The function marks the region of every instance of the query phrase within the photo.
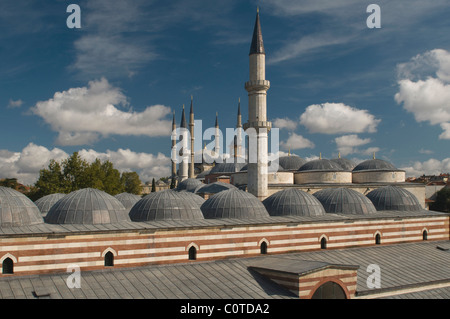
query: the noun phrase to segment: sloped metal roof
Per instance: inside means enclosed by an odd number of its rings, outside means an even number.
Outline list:
[[[291,188],[282,190],[266,198],[263,202],[264,205],[271,216],[320,216],[326,213],[322,205],[318,199],[312,195],[299,189]]]
[[[15,227],[35,225],[44,223],[38,207],[25,195],[13,189],[1,186],[0,187],[0,227]]]
[[[246,167],[246,163],[236,163],[232,162],[234,163],[221,163],[217,164],[211,169],[210,174],[214,174],[231,173],[239,172],[245,165]]]
[[[200,194],[215,194],[225,190],[227,190],[231,188],[236,188],[235,186],[231,184],[218,181],[210,184],[201,185],[199,186],[195,189],[195,193]]]

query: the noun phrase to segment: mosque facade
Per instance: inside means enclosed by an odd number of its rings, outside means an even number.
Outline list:
[[[340,292],[333,297],[354,298],[357,294],[357,266],[350,264],[328,263],[317,261],[294,262],[290,259],[277,258],[288,253],[299,253],[392,245],[430,241],[448,241],[450,237],[450,215],[443,213],[425,210],[420,190],[404,182],[404,173],[385,161],[374,159],[355,165],[345,159],[305,161],[295,155],[279,158],[280,169],[272,173],[267,162],[267,134],[272,125],[267,119],[266,96],[270,84],[265,78],[265,55],[258,12],[250,52],[250,78],[245,87],[249,94],[249,120],[243,127],[255,129],[263,160],[256,163],[220,163],[205,171],[205,179],[212,175],[217,181],[205,184],[197,177],[193,163],[180,163],[177,175],[176,166],[172,164],[172,178],[179,177],[177,189],[154,192],[142,198],[123,193],[114,197],[96,189],[84,189],[63,196],[59,195],[46,198],[35,204],[17,191],[0,187],[0,280],[17,276],[52,274],[66,272],[71,265],[76,265],[86,272],[100,270],[158,265],[195,263],[237,258],[253,258],[247,267],[301,298],[323,297],[329,287],[338,285]],[[193,125],[187,125],[183,107],[181,126],[193,132]],[[183,147],[192,149],[194,143],[192,134],[190,140],[184,139]],[[191,100],[190,123],[193,123],[193,105]]]

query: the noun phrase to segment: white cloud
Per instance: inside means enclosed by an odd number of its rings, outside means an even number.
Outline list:
[[[417,122],[428,122],[432,125],[440,125],[444,132],[438,137],[441,139],[450,139],[450,52],[440,49],[435,49],[414,57],[408,62],[397,65],[399,91],[394,95],[395,101],[399,104],[403,104],[403,108],[407,111],[413,114]]]
[[[366,110],[362,110],[340,103],[326,103],[318,105],[316,104],[308,106],[305,111],[300,117],[300,124],[304,126],[312,133],[334,134],[347,133],[361,133],[365,132],[372,133],[376,132],[376,128],[381,120],[377,119]]]
[[[128,107],[127,99],[119,88],[114,87],[103,77],[100,81],[90,81],[87,87],[72,88],[62,92],[56,92],[52,98],[46,101],[39,102],[30,110],[35,114],[41,116],[51,127],[55,131],[59,133],[57,140],[58,145],[77,145],[90,144],[98,140],[101,136],[106,137],[110,135],[125,135],[166,136],[170,135],[170,121],[164,119],[170,112],[170,108],[162,105],[148,106],[143,112],[136,112]],[[129,110],[123,111],[117,107],[125,107]]]
[[[365,145],[371,142],[370,138],[361,139],[355,134],[351,134],[353,135],[346,135],[339,137],[335,138],[335,142],[337,146],[338,151],[340,152],[342,156],[346,156],[346,155],[355,153],[359,153],[362,152],[358,149],[358,145],[359,146]],[[362,151],[363,154],[365,154],[365,151]],[[371,150],[375,148],[370,148]]]
[[[419,153],[422,154],[430,154],[435,153],[431,150],[423,149],[423,148],[419,150]]]
[[[9,99],[9,102],[7,107],[10,108],[18,108],[22,106],[23,102],[21,99],[15,100]]]
[[[294,134],[296,133],[291,133],[287,141],[285,142],[281,142],[280,144],[281,148],[285,149],[286,150],[291,149],[291,150],[307,148],[313,148],[315,147],[314,143],[300,135]]]
[[[438,175],[441,173],[450,173],[450,158],[443,159],[442,161],[432,158],[423,162],[416,161],[410,166],[401,167],[400,169],[405,170],[408,177],[416,177],[424,175]]]
[[[278,127],[276,128],[291,130],[295,130],[297,126],[297,122],[294,121],[288,118],[277,118],[273,120],[273,127]]]

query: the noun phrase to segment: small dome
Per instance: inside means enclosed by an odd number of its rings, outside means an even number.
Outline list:
[[[115,223],[125,221],[130,221],[127,212],[128,212],[119,200],[103,191],[91,188],[85,188],[70,193],[53,205],[45,217],[45,222],[52,224],[87,224],[85,225]]]
[[[234,163],[219,163],[217,164],[211,169],[210,174],[214,174],[231,173],[239,172],[246,164],[247,163],[236,163],[232,162]]]
[[[269,161],[268,164],[268,172],[270,173],[283,171],[285,170],[283,166],[282,166],[279,162],[277,167],[272,166],[272,161]],[[240,172],[247,172],[248,170],[248,164],[245,164],[240,170]]]
[[[357,165],[353,170],[354,171],[367,171],[372,170],[391,171],[396,171],[398,170],[395,166],[388,162],[380,159],[370,159],[372,160],[367,160]]]
[[[36,206],[38,207],[40,211],[42,216],[44,217],[55,203],[60,199],[67,195],[65,194],[60,193],[57,193],[53,194],[47,195],[35,201]]]
[[[404,188],[392,186],[385,186],[376,189],[370,192],[366,195],[372,202],[378,211],[390,210],[409,211],[419,211],[423,209],[419,201],[416,196]]]
[[[288,189],[285,189],[270,196],[262,202],[271,216],[318,216],[325,215],[325,211],[322,205],[317,198],[310,194],[298,189],[292,188]]]
[[[371,201],[364,195],[354,190],[347,188],[342,187],[340,188],[331,188],[323,189],[313,194],[321,203],[327,213],[339,213],[343,214],[366,215],[371,214],[376,212],[375,208]]]
[[[13,189],[1,186],[0,187],[0,227],[29,226],[44,223],[38,207],[25,195]]]
[[[301,166],[301,167],[297,170],[301,172],[306,171],[343,171],[342,167],[338,164],[330,160],[326,159],[317,159],[308,162]]]
[[[132,221],[148,221],[171,220],[186,220],[203,219],[203,215],[199,207],[204,203],[204,199],[199,196],[189,192],[179,192],[172,190],[162,190],[164,191],[154,192],[147,195],[135,204],[130,211],[129,215]]]
[[[197,187],[201,185],[205,185],[198,179],[192,178],[188,178],[179,183],[176,189],[177,191],[181,191],[194,192]]]
[[[195,191],[196,194],[215,194],[220,192],[226,190],[233,188],[237,188],[235,186],[231,184],[218,181],[213,183],[204,185],[200,185]]]
[[[279,165],[281,165],[284,169],[285,170],[297,170],[303,165],[306,163],[306,160],[298,156],[294,155],[289,155],[291,156],[287,156],[279,157]]]
[[[117,199],[122,203],[127,210],[130,210],[142,197],[138,195],[125,192],[123,193],[121,193],[114,196]]]
[[[212,196],[207,200],[203,204],[201,207],[204,217],[208,219],[219,218],[255,219],[266,217],[270,216],[269,215],[263,204],[253,195],[247,192],[235,188],[220,192]]]
[[[355,162],[346,158],[335,158],[337,159],[332,159],[330,160],[341,166],[343,170],[347,171],[351,171],[355,168],[356,164]]]

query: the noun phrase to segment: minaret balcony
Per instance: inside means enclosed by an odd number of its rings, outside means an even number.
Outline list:
[[[267,91],[270,87],[270,81],[266,80],[258,80],[254,81],[249,81],[245,83],[245,88],[248,92],[253,91]]]
[[[244,131],[251,127],[251,128],[255,128],[258,131],[263,128],[267,129],[269,132],[272,127],[272,123],[268,121],[253,121],[251,122],[244,123],[244,127],[243,125]]]

